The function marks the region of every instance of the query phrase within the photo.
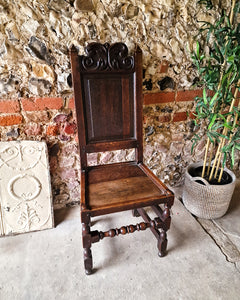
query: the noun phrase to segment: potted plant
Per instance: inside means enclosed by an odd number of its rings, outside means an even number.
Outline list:
[[[240,85],[240,25],[239,21],[240,5],[240,1],[232,0],[230,14],[223,11],[220,17],[214,22],[203,22],[200,28],[198,37],[200,37],[193,52],[192,58],[199,75],[199,81],[203,89],[202,97],[196,97],[196,102],[195,123],[204,126],[204,135],[195,135],[193,139],[193,148],[202,139],[206,140],[204,163],[191,164],[187,169],[185,179],[185,186],[183,194],[183,201],[188,210],[198,217],[213,219],[220,217],[226,213],[234,190],[236,178],[233,172],[225,168],[228,161],[233,168],[235,160],[235,156],[240,149],[240,103],[239,99]],[[206,5],[207,9],[213,9],[213,3],[209,0],[202,0],[197,2]]]

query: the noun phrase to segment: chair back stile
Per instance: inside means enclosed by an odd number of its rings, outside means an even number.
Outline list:
[[[137,139],[139,143],[138,142],[138,146],[136,149],[136,156],[138,164],[143,162],[143,105],[142,84],[142,52],[138,45],[135,54],[135,66],[136,86],[136,91],[135,95],[136,99],[135,98],[136,104],[136,112],[135,110],[136,117]]]
[[[81,74],[79,71],[80,67],[79,62],[79,57],[77,51],[77,49],[73,46],[71,49],[71,61],[73,85],[75,102],[76,114],[77,122],[78,134],[78,138],[80,157],[80,162],[81,170],[82,172],[86,170],[87,166],[87,155],[85,150],[86,146],[86,138],[85,123],[84,110],[82,97]]]

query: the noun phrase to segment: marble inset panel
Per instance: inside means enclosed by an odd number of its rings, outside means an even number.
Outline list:
[[[54,226],[53,215],[52,195],[50,181],[49,165],[47,147],[45,142],[31,141],[11,141],[9,142],[0,142],[0,236],[27,232],[51,228]]]

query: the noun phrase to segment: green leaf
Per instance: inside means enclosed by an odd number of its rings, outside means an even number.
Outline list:
[[[234,62],[234,60],[235,56],[233,55],[227,58],[227,62]]]
[[[227,120],[226,119],[222,114],[218,114],[218,115],[222,120],[223,118],[224,124],[223,123],[224,127],[228,128],[228,129],[232,130],[232,126],[228,124]]]
[[[207,104],[207,99],[206,90],[204,87],[203,92],[203,96],[204,104]]]
[[[217,98],[218,94],[218,92],[216,92],[214,96],[212,98],[209,104],[211,106],[212,106]]]
[[[228,140],[229,140],[229,137],[220,133],[216,133],[217,136],[220,137],[224,138]]]
[[[207,132],[207,136],[210,140],[213,145],[215,141],[215,138],[211,132]]]
[[[196,56],[199,60],[200,55],[200,51],[199,53],[200,47],[198,40],[196,43]]]
[[[226,20],[227,18],[227,23],[228,27],[232,27],[231,26],[230,20],[227,16]]]
[[[217,114],[214,114],[208,127],[208,130],[210,130],[214,123],[217,117]]]
[[[193,142],[191,149],[191,154],[193,154],[193,150],[197,142],[200,141],[201,137],[200,139],[199,135],[195,134],[195,135],[192,139],[191,141]]]

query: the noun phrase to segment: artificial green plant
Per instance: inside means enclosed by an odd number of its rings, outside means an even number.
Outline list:
[[[198,124],[200,120],[205,120],[206,124],[206,135],[207,135],[204,160],[202,172],[202,176],[210,182],[214,180],[221,182],[224,166],[229,155],[232,167],[234,163],[235,152],[240,150],[240,103],[239,99],[240,89],[240,25],[239,21],[240,9],[240,1],[232,0],[230,13],[228,16],[225,10],[214,23],[204,21],[201,26],[197,38],[195,50],[192,56],[193,61],[199,73],[199,82],[203,88],[203,92],[202,97],[196,97],[196,117],[195,122]],[[209,0],[203,0],[198,2],[206,5],[207,9],[214,9],[213,3]],[[193,139],[193,146],[197,144],[200,138],[197,134]]]

